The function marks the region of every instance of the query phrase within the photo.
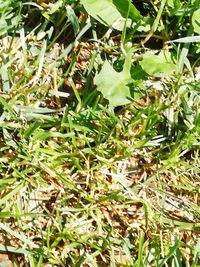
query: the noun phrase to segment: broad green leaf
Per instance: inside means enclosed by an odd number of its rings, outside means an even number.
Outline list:
[[[195,11],[192,16],[192,25],[194,29],[195,32],[199,34],[200,34],[200,9],[199,9]]]
[[[162,52],[158,55],[155,55],[150,52],[146,52],[148,53],[144,54],[143,59],[144,60],[140,61],[140,65],[147,74],[154,76],[159,76],[161,73],[166,74],[172,74],[176,69],[176,65],[172,62],[170,53],[165,52],[161,51]]]
[[[124,18],[130,17],[128,18],[130,18],[134,21],[139,21],[137,20],[142,18],[142,17],[140,13],[136,8],[131,2],[130,0],[113,0],[113,4],[115,5],[117,9],[121,14]]]
[[[139,12],[129,0],[117,0],[119,1],[113,0],[103,0],[99,1],[93,0],[81,0],[81,2],[84,7],[90,16],[91,16],[97,20],[101,23],[107,26],[112,27],[118,30],[123,30],[126,20],[129,17],[126,24],[128,28],[129,27],[131,26],[132,21],[136,20],[136,21],[142,17]]]
[[[97,86],[97,90],[101,92],[105,98],[109,101],[109,105],[112,106],[118,106],[127,104],[131,102],[131,98],[132,98],[129,86],[128,86],[132,81],[132,79],[130,74],[131,62],[131,58],[132,52],[131,50],[128,54],[124,64],[123,70],[120,72],[115,71],[108,61],[105,61],[101,70],[94,78],[94,82]]]

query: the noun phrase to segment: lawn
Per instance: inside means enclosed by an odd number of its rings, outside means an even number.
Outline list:
[[[108,267],[200,267],[200,200],[199,196],[200,170],[200,0],[152,0],[148,1],[130,0],[36,0],[0,0],[0,267],[52,267]]]

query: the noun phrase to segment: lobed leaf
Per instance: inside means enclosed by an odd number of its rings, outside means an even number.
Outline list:
[[[117,106],[124,105],[130,103],[132,98],[129,86],[128,85],[132,82],[131,73],[130,75],[131,62],[131,58],[132,52],[131,50],[128,54],[124,64],[123,70],[120,72],[115,71],[108,61],[105,61],[101,70],[95,77],[94,81],[97,86],[97,90],[101,92],[105,98],[109,101],[109,105],[112,106]]]

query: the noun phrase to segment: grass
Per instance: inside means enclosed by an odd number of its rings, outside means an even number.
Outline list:
[[[131,1],[145,17],[144,22],[138,21],[133,28],[128,28],[128,19],[121,32],[94,18],[79,1],[18,1],[6,0],[0,2],[0,202],[0,266],[29,266],[33,267],[48,266],[120,266],[193,267],[200,266],[200,243],[199,239],[200,223],[199,194],[200,170],[199,151],[200,147],[199,42],[180,43],[171,40],[197,35],[198,25],[191,23],[193,13],[199,10],[199,1],[171,1],[145,2]],[[133,49],[130,73],[132,81],[129,87],[132,92],[130,103],[119,106],[111,105],[113,99],[105,97],[94,83],[97,73],[101,74],[102,65],[107,60],[117,72],[122,71],[125,59],[130,47]],[[167,51],[171,53],[172,61],[165,61],[160,55],[160,51]],[[157,63],[152,63],[152,57],[145,57],[149,51],[154,54]],[[113,79],[111,74],[108,70],[107,82]]]

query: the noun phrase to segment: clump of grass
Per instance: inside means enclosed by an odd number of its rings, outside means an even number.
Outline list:
[[[62,1],[44,2],[4,1],[0,14],[4,29],[0,33],[0,117],[0,241],[0,263],[12,266],[191,266],[199,266],[199,184],[200,170],[199,153],[200,135],[198,75],[197,61],[193,61],[194,53],[198,48],[198,44],[174,44],[168,47],[173,56],[174,72],[156,75],[142,65],[143,55],[152,50],[150,41],[161,33],[163,42],[169,38],[171,29],[170,21],[175,20],[183,27],[180,31],[180,36],[184,36],[186,28],[184,24],[197,8],[196,1],[191,2],[191,10],[187,10],[190,1],[162,3],[160,10],[158,4],[145,3],[142,8],[156,15],[153,20],[149,18],[145,21],[146,28],[151,29],[146,35],[136,26],[132,29],[125,27],[122,33],[99,23],[90,17],[79,1]],[[123,106],[112,107],[95,86],[94,82],[96,73],[100,73],[105,60],[109,61],[119,74],[122,69],[130,43],[133,50],[131,76],[134,82],[129,86],[139,92],[140,97]],[[157,49],[159,54],[160,44],[152,49]]]

